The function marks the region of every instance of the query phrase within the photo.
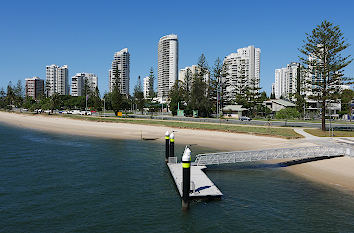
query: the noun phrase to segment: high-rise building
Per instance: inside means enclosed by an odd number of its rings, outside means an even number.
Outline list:
[[[110,70],[109,71],[109,79],[110,87],[109,85],[110,92],[112,92],[115,85],[117,85],[119,89],[121,94],[128,95],[129,95],[130,70],[130,55],[127,48],[125,48],[120,51],[116,52],[114,55],[114,60],[112,61],[112,65]]]
[[[150,81],[150,77],[148,76],[144,78],[143,81],[143,86],[144,98],[146,99],[150,97],[150,92],[151,88]]]
[[[97,75],[90,73],[77,73],[76,75],[72,77],[71,88],[71,95],[74,96],[84,96],[85,94],[85,83],[86,81],[87,88],[92,92],[94,92],[96,90],[97,86]]]
[[[57,93],[61,95],[68,95],[69,93],[68,71],[68,66],[66,65],[60,67],[54,64],[53,65],[47,66],[46,67],[46,89],[48,93],[46,94],[49,96],[54,95],[52,94]]]
[[[171,34],[172,35],[167,35],[160,38],[158,45],[158,97],[162,103],[163,102],[166,101],[168,97],[169,91],[172,87],[178,78],[178,40],[177,35]]]
[[[25,89],[25,93],[27,97],[32,97],[33,99],[37,99],[41,96],[44,95],[44,80],[43,80],[38,77],[34,77],[32,78],[27,78],[25,79],[26,83]]]
[[[237,53],[233,53],[225,57],[224,62],[227,66],[227,75],[225,79],[225,97],[224,95],[225,100],[229,102],[235,99],[237,94],[243,94],[245,87],[254,88],[259,88],[260,82],[260,56],[261,52],[260,48],[256,48],[253,46],[247,46],[249,47],[237,49]]]
[[[294,99],[294,95],[296,94],[298,85],[298,75],[300,64],[295,62],[293,62],[289,64],[288,63],[287,67],[278,69],[275,70],[275,77],[274,90],[275,98],[278,99],[282,97],[282,98],[290,100]]]
[[[189,91],[192,84],[193,77],[197,75],[201,70],[200,69],[197,65],[191,65],[193,66],[182,68],[184,69],[180,69],[179,72],[178,80],[179,80],[187,84]],[[210,79],[210,74],[208,70],[203,76],[203,78],[204,82],[208,83]],[[186,80],[187,72],[189,72],[189,80]],[[187,82],[189,83],[186,83]]]

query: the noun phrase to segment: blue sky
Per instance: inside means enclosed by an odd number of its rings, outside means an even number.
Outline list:
[[[274,69],[282,67],[292,61],[298,61],[298,49],[305,38],[305,33],[310,31],[324,19],[339,25],[349,43],[354,44],[354,1],[301,1],[194,1],[78,1],[13,1],[1,2],[0,15],[0,87],[6,87],[9,81],[15,83],[28,77],[37,76],[45,79],[45,66],[51,64],[68,65],[70,77],[79,72],[97,73],[100,91],[103,93],[108,90],[108,73],[114,52],[127,47],[131,55],[131,63],[130,86],[132,91],[138,76],[145,77],[152,65],[157,77],[157,43],[161,36],[172,33],[177,34],[179,38],[179,69],[196,63],[199,56],[204,53],[211,67],[217,57],[223,58],[239,48],[251,45],[261,48],[261,85],[269,94],[274,77]],[[354,76],[354,62],[345,69],[345,76]],[[354,47],[352,46],[344,53],[353,55]]]

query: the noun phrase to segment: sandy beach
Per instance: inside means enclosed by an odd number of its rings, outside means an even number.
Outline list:
[[[159,126],[120,123],[98,122],[81,120],[52,116],[20,114],[0,112],[0,123],[47,132],[59,133],[83,136],[101,137],[106,138],[139,140],[142,138],[156,138],[157,141],[163,142],[165,132],[174,130],[176,137],[176,143],[185,145],[190,144],[196,144],[203,147],[209,148],[210,152],[221,151],[244,150],[254,150],[272,148],[290,147],[311,146],[312,144],[300,139],[293,139],[293,140],[271,137],[211,131],[174,128]],[[354,158],[342,157],[344,158],[338,158],[313,162],[286,167],[285,170],[314,181],[352,192],[354,189]]]

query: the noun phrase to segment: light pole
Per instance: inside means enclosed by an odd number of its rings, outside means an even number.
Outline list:
[[[105,98],[103,98],[104,104],[104,118],[105,116]]]
[[[219,82],[218,80],[217,89],[217,117],[219,120]]]
[[[306,99],[304,102],[304,122],[305,120],[305,115],[306,103]]]
[[[86,89],[85,92],[86,106],[85,104],[85,111],[87,111],[87,98],[88,100],[87,95],[87,87],[84,89]]]

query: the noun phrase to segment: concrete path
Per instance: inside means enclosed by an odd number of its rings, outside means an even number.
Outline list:
[[[293,128],[295,132],[305,137],[305,139],[311,140],[315,140],[322,139],[321,137],[318,137],[310,134],[304,131],[304,129],[300,128]]]

